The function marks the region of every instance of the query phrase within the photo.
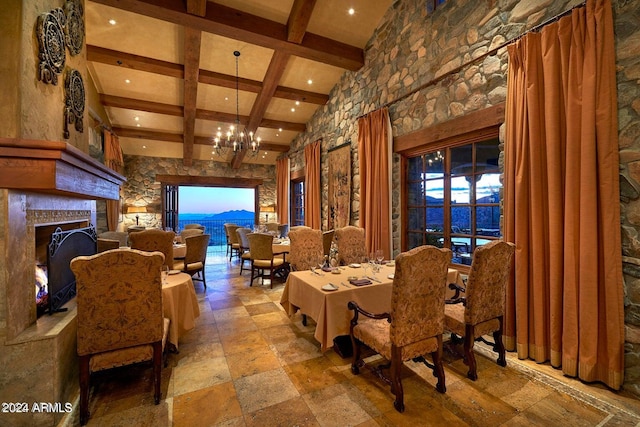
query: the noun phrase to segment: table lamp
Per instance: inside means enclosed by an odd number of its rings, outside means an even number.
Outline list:
[[[275,207],[274,205],[271,205],[267,206],[263,206],[260,208],[260,212],[265,214],[266,221],[264,222],[267,223],[269,222],[269,213],[275,213]]]
[[[135,213],[136,215],[136,225],[139,225],[139,213],[146,213],[148,209],[144,206],[129,206],[127,209],[127,213],[130,214]]]

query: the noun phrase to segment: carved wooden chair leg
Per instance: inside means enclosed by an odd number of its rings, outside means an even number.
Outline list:
[[[351,368],[351,372],[355,375],[359,375],[359,368],[361,364],[360,357],[360,342],[352,337],[353,356]]]
[[[473,338],[474,329],[472,325],[466,325],[464,341],[464,350],[466,362],[469,367],[469,370],[467,374],[468,378],[474,381],[477,379],[477,369],[476,362],[473,350],[475,340]]]
[[[158,341],[153,343],[153,357],[154,391],[154,402],[157,406],[160,402],[161,394],[161,381],[162,359],[162,341]]]
[[[401,381],[401,370],[403,363],[401,357],[401,349],[394,346],[392,346],[392,358],[390,370],[391,384],[391,391],[395,396],[394,407],[397,411],[402,413],[405,410],[403,398],[403,389]]]
[[[88,405],[89,397],[90,375],[89,363],[90,361],[90,356],[79,356],[79,365],[80,399],[79,405],[80,413],[80,425],[86,425],[90,416]]]
[[[504,367],[506,366],[506,361],[505,348],[502,340],[503,324],[503,318],[501,315],[499,318],[500,326],[499,330],[493,332],[493,334],[495,345],[495,349],[498,353],[498,357],[497,362],[498,365]]]
[[[437,350],[431,353],[431,355],[433,362],[433,368],[434,374],[438,379],[436,386],[437,391],[441,393],[446,393],[446,385],[445,374],[442,361],[442,336],[440,336]]]

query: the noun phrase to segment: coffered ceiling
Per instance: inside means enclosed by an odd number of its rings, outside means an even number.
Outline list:
[[[304,131],[308,120],[328,99],[328,94],[346,70],[358,70],[363,64],[365,46],[393,0],[88,0],[86,4],[86,40],[89,71],[96,84],[100,97],[125,154],[179,158],[188,166],[196,159],[227,162],[236,169],[243,163],[273,164],[280,153],[288,151],[291,142],[297,134]],[[213,138],[219,129],[224,132],[235,122],[238,114],[241,125],[262,138],[259,153],[229,150],[224,156],[213,153]],[[236,91],[236,60],[233,51],[239,51],[238,66],[238,91]]]

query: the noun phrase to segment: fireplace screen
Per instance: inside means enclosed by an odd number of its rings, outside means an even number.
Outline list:
[[[97,240],[95,227],[91,225],[92,226],[63,231],[59,227],[52,233],[51,240],[48,246],[47,257],[48,289],[48,299],[49,305],[48,310],[50,314],[64,310],[60,307],[76,295],[76,287],[75,277],[70,268],[70,261],[77,256],[86,255],[92,255],[97,252],[96,243]]]

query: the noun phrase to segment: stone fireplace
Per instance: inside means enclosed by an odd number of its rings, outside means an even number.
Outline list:
[[[124,178],[68,144],[44,141],[14,141],[0,138],[0,221],[0,366],[0,400],[4,402],[26,402],[30,406],[35,402],[74,403],[78,390],[76,343],[76,318],[75,297],[63,306],[68,310],[36,318],[35,284],[36,236],[37,230],[46,230],[57,224],[96,224],[96,199],[119,199],[119,187]],[[30,414],[2,414],[2,421],[14,425],[55,425],[65,413],[34,413]]]

